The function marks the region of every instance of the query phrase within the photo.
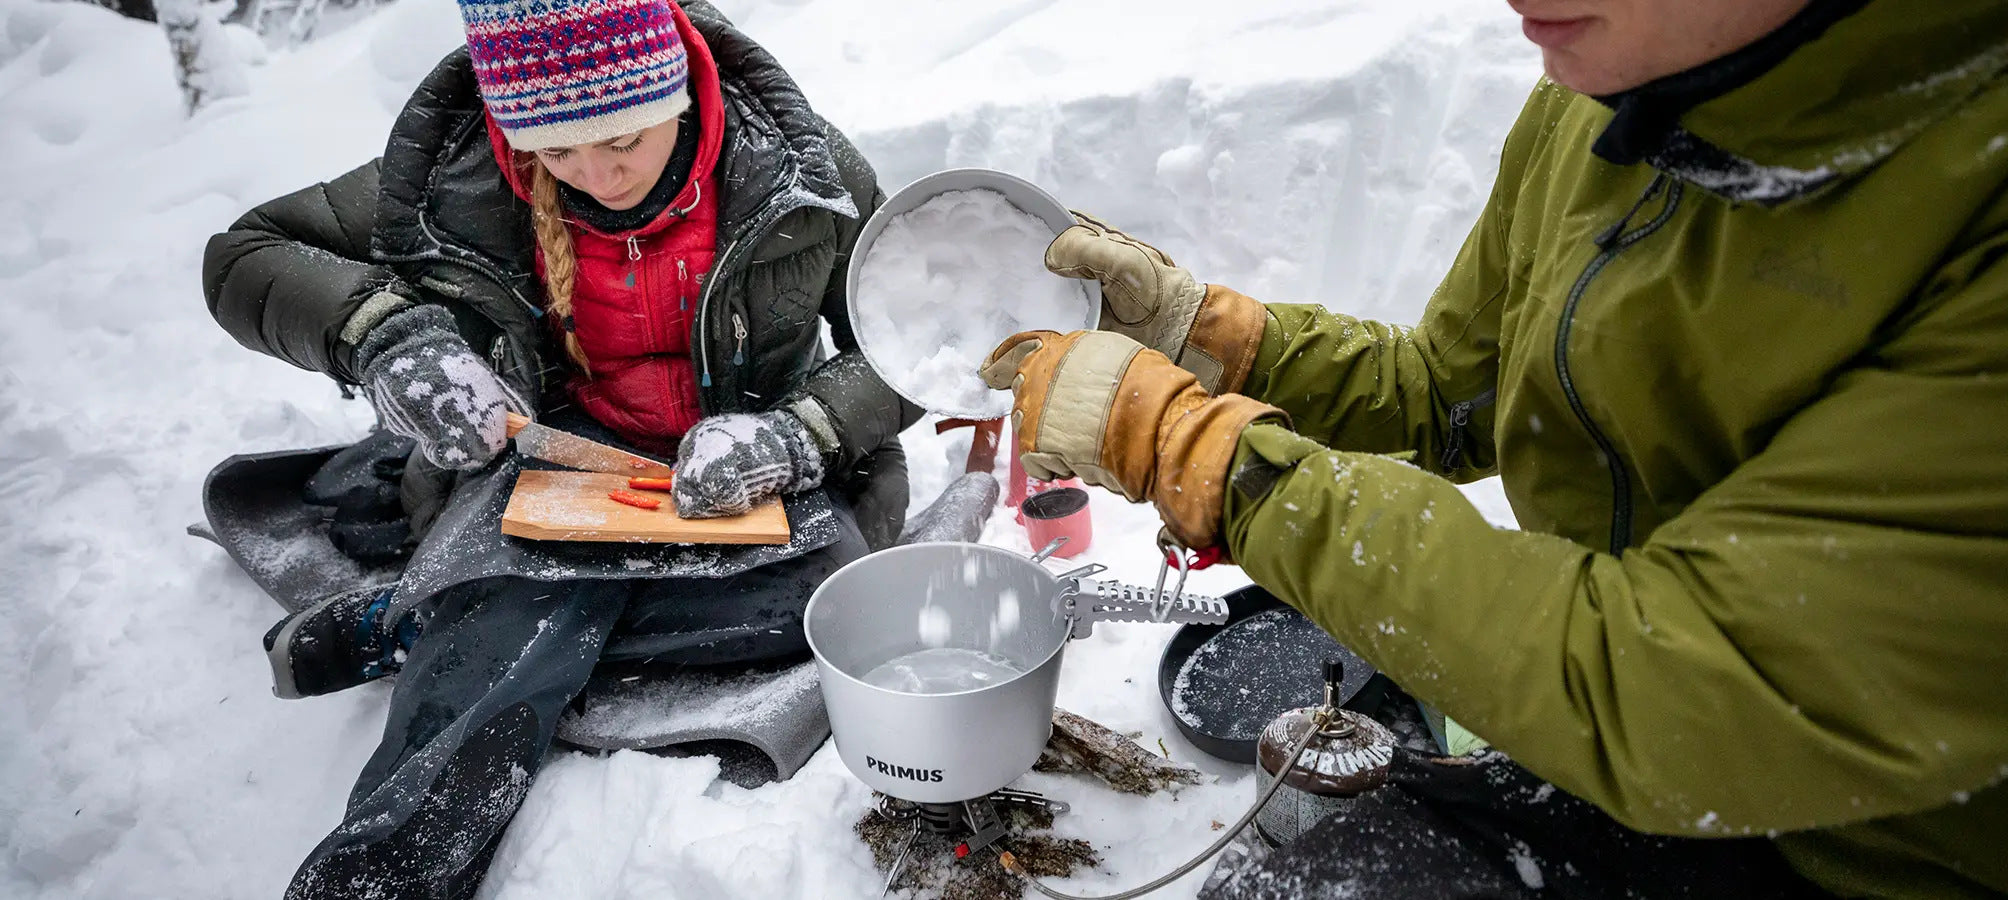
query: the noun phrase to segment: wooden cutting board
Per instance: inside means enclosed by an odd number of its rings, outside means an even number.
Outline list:
[[[783,506],[776,498],[741,516],[709,519],[684,519],[673,511],[674,504],[667,492],[635,491],[664,501],[658,510],[644,510],[609,499],[608,492],[628,489],[626,476],[576,471],[526,470],[520,472],[502,518],[501,530],[506,535],[539,540],[704,544],[786,544],[792,537]]]

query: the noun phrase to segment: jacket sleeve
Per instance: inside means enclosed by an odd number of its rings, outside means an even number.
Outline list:
[[[1829,392],[1791,418],[1767,447],[1620,558],[1551,535],[1492,529],[1450,483],[1380,456],[1332,451],[1275,425],[1244,431],[1226,509],[1229,548],[1254,580],[1298,608],[1397,681],[1537,773],[1638,829],[1662,833],[1745,834],[1834,826],[1964,802],[2008,769],[2008,461],[1997,424],[1976,412],[2008,406],[2008,257],[1955,290],[1924,302],[1932,308],[1835,378]],[[1987,252],[2008,255],[2008,236]]]
[[[1420,325],[1413,328],[1360,319],[1309,304],[1270,304],[1261,350],[1242,393],[1284,410],[1300,433],[1346,450],[1386,454],[1413,453],[1414,464],[1462,482],[1497,474],[1491,422],[1496,385],[1500,290],[1485,277],[1495,273],[1487,245],[1495,214],[1489,209],[1459,256],[1457,266],[1435,295]]]
[[[800,392],[803,396],[787,404],[819,435],[819,441],[833,441],[837,446],[835,466],[847,468],[890,441],[921,418],[925,412],[893,391],[866,362],[853,331],[848,310],[847,275],[850,255],[864,224],[886,199],[870,166],[839,131],[825,124],[831,143],[858,211],[857,219],[839,221],[837,244],[839,251],[819,311],[829,325],[837,353],[808,377]]]
[[[1500,307],[1515,266],[1506,241],[1522,174],[1548,132],[1547,125],[1560,107],[1558,89],[1545,81],[1533,93],[1506,141],[1491,196],[1449,271],[1432,296],[1420,324],[1412,328],[1359,319],[1314,305],[1271,304],[1262,342],[1243,393],[1286,411],[1298,432],[1340,449],[1378,453],[1414,452],[1416,465],[1464,482],[1496,474],[1492,420],[1501,319]]]
[[[372,294],[398,284],[389,268],[369,262],[378,186],[378,161],[373,161],[331,181],[315,185],[257,206],[207,243],[203,267],[205,295],[212,316],[240,345],[354,384],[353,348],[339,337],[350,316]]]

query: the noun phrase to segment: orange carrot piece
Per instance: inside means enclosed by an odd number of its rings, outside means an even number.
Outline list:
[[[661,500],[621,490],[615,490],[608,494],[609,499],[628,505],[647,510],[654,510],[660,508]]]
[[[629,477],[628,484],[629,489],[655,491],[669,491],[673,489],[673,476],[671,477]]]

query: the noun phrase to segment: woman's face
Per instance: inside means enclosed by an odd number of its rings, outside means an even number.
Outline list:
[[[555,178],[573,188],[585,192],[606,208],[617,211],[633,208],[648,195],[662,175],[676,142],[678,120],[673,119],[655,126],[601,142],[535,151],[537,157]]]
[[[1525,36],[1541,48],[1546,73],[1553,81],[1587,95],[1614,94],[1705,63],[1748,45],[1783,24],[1809,4],[1808,0],[1507,0],[1522,19]]]

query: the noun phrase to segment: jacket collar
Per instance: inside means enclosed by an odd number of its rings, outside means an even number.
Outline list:
[[[1613,120],[1594,148],[1600,156],[1623,165],[1640,161],[1731,200],[1773,205],[1812,195],[1876,165],[2008,71],[2008,3],[1995,0],[1818,0],[1785,26],[1750,47],[1693,69],[1599,101],[1614,108]]]
[[[1663,151],[1680,126],[1680,118],[1695,107],[1750,83],[1774,68],[1837,21],[1861,9],[1869,0],[1816,0],[1778,28],[1749,45],[1695,67],[1616,94],[1594,97],[1613,110],[1613,118],[1597,139],[1593,151],[1599,156],[1618,165],[1633,165]]]

